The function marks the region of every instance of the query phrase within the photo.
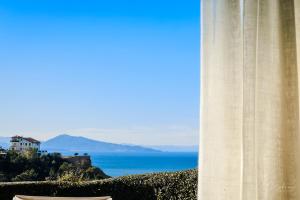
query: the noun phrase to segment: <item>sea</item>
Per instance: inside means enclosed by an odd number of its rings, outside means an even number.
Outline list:
[[[180,153],[176,152],[164,152],[162,153],[95,153],[88,154],[91,156],[92,164],[97,167],[101,168],[107,175],[114,177],[129,175],[138,174],[152,173],[157,172],[170,172],[182,170],[193,169],[197,168],[198,164],[198,153],[194,152],[186,152]]]

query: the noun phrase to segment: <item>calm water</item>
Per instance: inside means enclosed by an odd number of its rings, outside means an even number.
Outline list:
[[[197,161],[198,157],[197,153],[167,153],[145,154],[121,153],[105,153],[101,154],[91,154],[92,164],[95,166],[99,167],[107,174],[114,177],[132,174],[138,174],[156,172],[161,172],[182,170],[196,168],[197,166]]]

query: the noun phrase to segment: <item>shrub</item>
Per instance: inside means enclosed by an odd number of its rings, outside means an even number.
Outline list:
[[[18,175],[14,178],[13,177],[12,181],[28,181],[37,179],[38,174],[33,170],[35,169],[30,169],[32,170],[27,170],[22,173]]]
[[[35,182],[4,183],[0,183],[0,200],[11,200],[14,195],[19,194],[29,195],[62,196],[112,196],[113,200],[196,200],[197,182],[197,170],[188,170],[184,171],[169,173],[160,173],[140,175],[134,175],[93,181],[79,182],[55,182],[51,181]]]
[[[103,177],[109,178],[108,177],[100,168],[95,167],[91,166],[93,167],[90,167],[86,169],[82,172],[81,179],[82,180],[84,181],[91,180],[103,179]]]

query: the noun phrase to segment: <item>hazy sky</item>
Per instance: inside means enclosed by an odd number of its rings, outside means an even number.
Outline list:
[[[199,0],[25,0],[0,0],[0,136],[10,136],[16,134],[33,137],[44,140],[62,133],[85,136],[100,140],[121,143],[132,143],[145,145],[176,144],[188,145],[198,143],[199,102]]]

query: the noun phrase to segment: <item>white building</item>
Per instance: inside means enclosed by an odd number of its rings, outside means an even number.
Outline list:
[[[30,138],[26,138],[21,136],[15,136],[11,138],[10,143],[10,150],[19,151],[24,151],[32,149],[36,149],[38,152],[40,149],[40,141],[34,139],[29,137]]]

